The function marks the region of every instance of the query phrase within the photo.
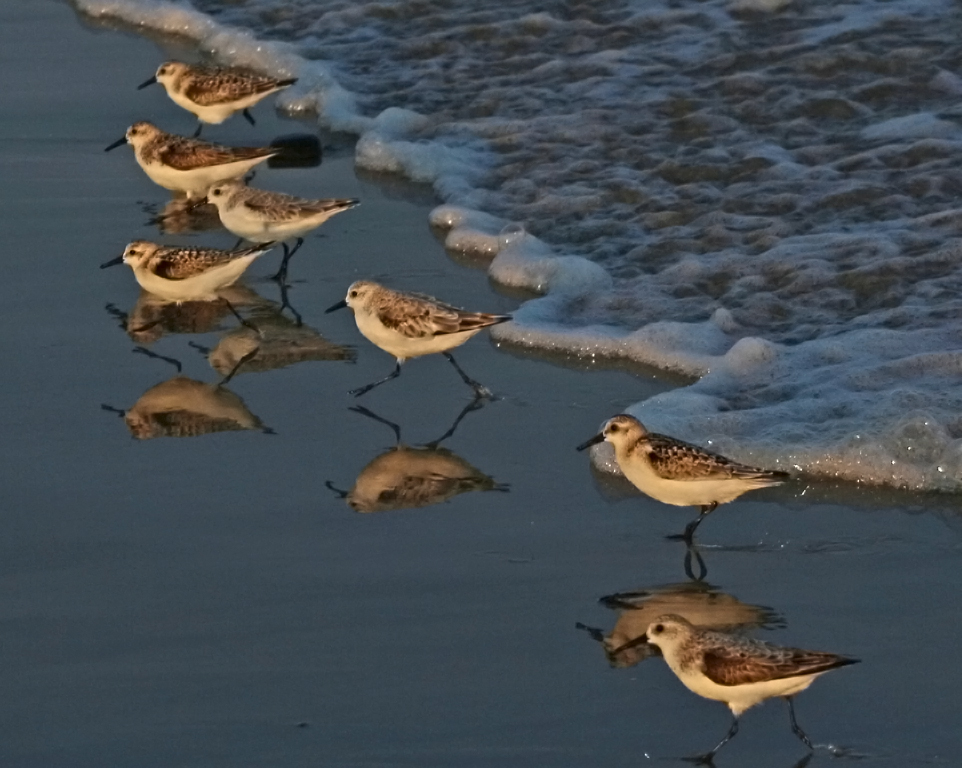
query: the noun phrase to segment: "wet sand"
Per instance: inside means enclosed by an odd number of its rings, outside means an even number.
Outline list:
[[[575,448],[612,412],[672,385],[672,380],[500,350],[480,336],[457,353],[460,364],[503,398],[466,415],[440,457],[475,478],[475,488],[426,508],[360,513],[325,483],[349,492],[363,469],[395,446],[390,428],[354,411],[347,390],[387,374],[393,362],[359,336],[348,313],[323,314],[358,276],[383,279],[477,309],[510,312],[518,299],[498,293],[480,272],[449,259],[427,224],[429,192],[398,180],[355,177],[349,140],[331,136],[320,168],[259,171],[256,184],[297,194],[359,197],[363,205],[327,223],[292,261],[290,301],[311,333],[315,357],[276,370],[241,370],[217,399],[218,374],[188,341],[213,349],[238,326],[230,316],[184,320],[176,329],[134,340],[118,325],[138,311],[138,290],[128,268],[96,269],[136,237],[228,247],[234,241],[225,231],[165,237],[145,221],[168,197],[137,168],[129,148],[101,151],[136,119],[149,119],[174,132],[191,133],[195,123],[158,89],[134,90],[167,54],[144,38],[85,28],[66,4],[10,0],[0,8],[3,110],[0,116],[4,257],[3,497],[0,578],[4,695],[0,710],[0,764],[12,766],[585,766],[630,766],[697,753],[711,747],[729,727],[725,710],[686,691],[657,658],[625,669],[610,669],[602,649],[575,622],[612,630],[617,616],[596,601],[606,594],[684,581],[684,546],[663,539],[689,521],[688,511],[666,507],[593,475]],[[798,719],[817,744],[842,745],[872,764],[920,765],[954,760],[962,674],[956,658],[960,562],[958,500],[799,482],[723,506],[698,531],[709,582],[742,602],[772,608],[785,624],[755,632],[765,640],[858,655],[864,663],[827,676],[797,700]],[[443,358],[412,361],[399,377],[359,403],[398,426],[410,446],[440,437],[471,399]],[[745,715],[740,735],[717,758],[718,765],[793,765],[805,752],[790,732],[785,707],[777,701]],[[249,145],[305,129],[259,105],[254,129],[241,119],[205,129],[208,138]],[[157,388],[178,376],[173,364],[131,352],[142,341],[183,366],[194,415],[156,415]],[[243,312],[266,317],[279,296],[268,276],[278,257],[269,255],[251,269]],[[149,428],[171,435],[205,431],[217,412],[216,433],[140,440],[104,405],[146,415]],[[317,337],[356,348],[356,359],[321,359]]]

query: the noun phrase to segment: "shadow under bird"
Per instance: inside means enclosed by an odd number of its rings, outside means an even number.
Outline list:
[[[174,61],[169,61],[159,66],[155,75],[138,86],[139,90],[158,83],[163,86],[171,100],[197,117],[199,124],[194,136],[199,136],[204,124],[220,124],[239,111],[252,126],[256,122],[248,110],[264,98],[297,83],[297,78],[273,78],[246,69],[195,65]]]
[[[355,207],[361,203],[356,199],[305,199],[277,192],[256,189],[249,187],[241,181],[232,181],[214,185],[207,191],[206,200],[217,208],[222,225],[234,235],[252,242],[280,241],[297,238],[292,249],[283,243],[284,255],[280,268],[273,279],[286,280],[288,262],[304,243],[302,235],[318,227],[337,214]]]
[[[354,511],[365,513],[425,507],[445,502],[460,494],[476,491],[509,492],[510,486],[497,482],[448,449],[440,447],[440,442],[451,436],[466,414],[479,408],[482,400],[476,399],[463,409],[449,429],[439,438],[422,446],[409,446],[401,443],[399,426],[359,406],[349,409],[392,427],[398,443],[391,449],[375,458],[361,470],[351,491],[339,491],[328,480],[327,487],[339,494]]]
[[[580,452],[605,440],[613,445],[618,465],[628,480],[646,495],[667,504],[679,506],[696,506],[700,508],[700,516],[690,523],[679,538],[690,542],[696,529],[703,519],[721,504],[730,502],[749,490],[778,485],[789,479],[788,472],[766,470],[741,464],[699,447],[668,436],[648,431],[635,417],[621,413],[608,420],[600,433],[577,447]]]
[[[396,366],[393,372],[382,379],[349,392],[355,398],[400,375],[402,363],[409,359],[440,352],[455,368],[465,383],[473,389],[477,397],[492,397],[490,391],[464,373],[448,350],[456,348],[485,328],[511,320],[511,315],[500,315],[465,311],[443,303],[432,297],[420,294],[397,291],[371,281],[356,281],[349,287],[346,298],[327,309],[327,313],[347,307],[353,310],[358,329],[367,339],[396,358]]]
[[[239,279],[252,262],[272,248],[274,243],[265,243],[255,247],[231,251],[205,247],[163,246],[148,241],[138,240],[129,244],[122,255],[101,265],[101,269],[123,263],[130,266],[139,285],[144,289],[160,297],[174,301],[203,300],[219,299],[218,291],[231,285]]]
[[[726,633],[698,628],[681,616],[669,614],[654,618],[646,632],[647,641],[659,648],[670,669],[688,689],[702,697],[725,703],[734,717],[729,733],[710,751],[696,759],[710,765],[715,754],[737,733],[740,715],[746,710],[771,698],[780,697],[788,701],[792,730],[810,751],[814,749],[812,742],[797,724],[792,698],[796,694],[808,688],[815,679],[826,672],[859,662],[859,660],[831,653],[779,646]]]
[[[152,181],[165,189],[186,194],[189,199],[202,198],[213,184],[241,177],[256,165],[278,154],[282,150],[272,147],[229,147],[168,133],[144,120],[130,125],[124,137],[106,147],[104,151],[110,151],[128,142],[133,148],[137,162]]]

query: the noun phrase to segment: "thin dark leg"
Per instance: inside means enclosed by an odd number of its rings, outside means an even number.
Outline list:
[[[285,284],[286,281],[288,268],[288,264],[291,258],[300,248],[304,242],[303,238],[298,237],[293,248],[289,248],[286,243],[283,244],[284,254],[280,267],[277,273],[270,278]]]
[[[239,249],[241,245],[245,242],[245,238],[238,238],[238,239],[235,243],[231,249],[231,250],[235,250]]]
[[[198,120],[198,125],[193,135],[194,139],[195,138],[199,137],[202,131],[203,126],[203,122],[199,121]]]
[[[244,117],[252,126],[256,125],[255,119],[253,117],[250,113],[246,107],[242,113]]]
[[[193,341],[189,341],[187,345],[199,351],[202,355],[206,356],[210,354],[211,348],[202,345],[198,343]]]
[[[706,565],[697,547],[688,541],[684,563],[684,568],[686,575],[690,579],[697,582],[704,581],[707,576],[708,570]],[[699,568],[698,576],[694,574],[692,567],[693,557]]]
[[[113,413],[117,415],[122,418],[126,415],[126,410],[116,408],[107,404],[102,404],[101,409],[108,412]]]
[[[687,525],[683,533],[667,536],[667,540],[681,540],[690,545],[693,540],[694,533],[705,517],[717,508],[718,502],[713,502],[710,504],[701,506],[700,514],[698,518]]]
[[[255,325],[241,316],[231,303],[225,298],[221,297],[221,301],[225,304],[230,311],[238,320],[242,325],[252,330],[260,336],[262,337],[263,335],[260,329]]]
[[[459,374],[463,381],[475,391],[477,397],[482,398],[490,398],[493,396],[490,390],[485,387],[478,382],[470,378],[460,367],[456,362],[451,353],[447,352],[442,352],[446,358],[454,367]]]
[[[332,481],[326,481],[325,486],[330,490],[334,492],[339,498],[343,499],[348,495],[348,491],[342,490],[337,488],[333,485]]]
[[[232,379],[242,366],[258,354],[259,350],[259,346],[242,356],[226,376],[218,383],[217,387],[223,387]]]
[[[360,396],[368,392],[374,388],[390,380],[399,376],[401,371],[401,366],[400,362],[397,362],[394,371],[384,378],[371,384],[355,389],[349,391],[350,394],[356,397]]]
[[[444,440],[452,436],[459,424],[467,414],[482,407],[483,405],[483,399],[479,394],[473,401],[463,408],[449,429],[440,437],[435,440],[425,444],[425,447],[431,448],[435,448]]]
[[[401,442],[401,437],[400,428],[397,424],[379,416],[363,406],[354,406],[349,408],[349,410],[360,414],[372,419],[389,427],[394,432],[397,444]]]
[[[132,351],[137,354],[142,354],[148,357],[165,361],[175,366],[179,374],[182,370],[182,366],[180,362],[173,358],[164,356],[154,352],[142,346],[137,346]]]
[[[733,716],[733,721],[731,727],[725,737],[711,750],[707,753],[692,759],[693,762],[711,765],[713,764],[713,759],[717,752],[737,734],[739,725],[738,718]]]
[[[786,697],[789,708],[791,725],[793,732],[808,748],[810,750],[814,751],[814,747],[808,736],[804,733],[797,723],[794,710],[792,697]]]

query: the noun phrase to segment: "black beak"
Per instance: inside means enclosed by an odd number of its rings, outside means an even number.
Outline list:
[[[157,79],[156,76],[153,76],[147,80],[138,86],[137,85],[137,90],[140,90],[157,83]]]
[[[582,444],[577,447],[576,451],[582,451],[592,446],[605,441],[605,437],[604,433],[599,433]]]
[[[123,255],[122,255],[101,264],[99,268],[103,269],[121,264],[122,264],[124,259]]]
[[[346,300],[342,300],[325,310],[325,313],[330,313],[348,307]]]
[[[106,152],[110,151],[120,146],[121,146],[127,142],[126,135],[125,136],[106,147],[104,150]]]

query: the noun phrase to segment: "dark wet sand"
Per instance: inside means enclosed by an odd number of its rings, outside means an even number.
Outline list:
[[[426,191],[397,181],[355,178],[350,145],[335,144],[319,168],[260,172],[257,184],[301,194],[360,197],[362,207],[331,220],[292,262],[291,301],[306,323],[332,342],[357,346],[357,362],[305,362],[279,370],[239,374],[228,387],[274,436],[257,430],[139,441],[101,403],[127,410],[149,389],[175,376],[172,365],[132,353],[134,345],[104,305],[131,312],[139,293],[128,269],[97,270],[131,239],[159,237],[141,204],[163,204],[167,196],[139,171],[128,148],[102,152],[135,119],[152,119],[171,131],[190,132],[195,124],[158,90],[135,91],[165,55],[146,39],[84,29],[67,5],[31,0],[6,0],[0,7],[0,154],[4,257],[0,301],[3,313],[2,508],[0,518],[0,639],[3,649],[0,766],[637,766],[706,750],[728,729],[726,711],[685,691],[657,658],[628,669],[609,669],[600,647],[574,626],[578,620],[610,631],[616,615],[596,602],[609,593],[684,580],[682,546],[662,538],[683,528],[689,513],[598,485],[575,445],[594,433],[601,419],[669,384],[618,370],[587,370],[497,350],[482,336],[459,351],[459,363],[504,398],[468,415],[445,447],[511,492],[468,492],[433,507],[358,514],[324,484],[349,489],[363,467],[395,444],[389,428],[353,412],[347,390],[388,373],[393,361],[360,338],[349,314],[323,315],[354,278],[370,275],[480,309],[509,312],[517,302],[494,291],[483,274],[450,261],[428,228]],[[767,640],[858,655],[864,663],[829,675],[797,700],[798,717],[816,743],[842,745],[866,756],[861,765],[953,764],[957,757],[962,666],[958,661],[960,570],[958,500],[795,484],[722,507],[699,530],[710,582],[747,603],[771,606],[788,627],[758,633]],[[470,398],[442,358],[409,363],[400,379],[362,399],[366,408],[401,425],[404,441],[421,444],[442,434]],[[745,715],[740,735],[717,757],[719,766],[793,765],[805,752],[791,734],[784,705],[777,701]],[[218,333],[166,334],[149,348],[183,363],[185,377],[213,385],[220,377],[187,341],[213,346],[237,324],[226,316]],[[238,119],[208,130],[208,136],[240,145],[303,129],[260,106],[256,129]],[[248,285],[270,302],[277,300],[271,255],[252,268]],[[213,232],[163,240],[228,246],[234,238]]]

